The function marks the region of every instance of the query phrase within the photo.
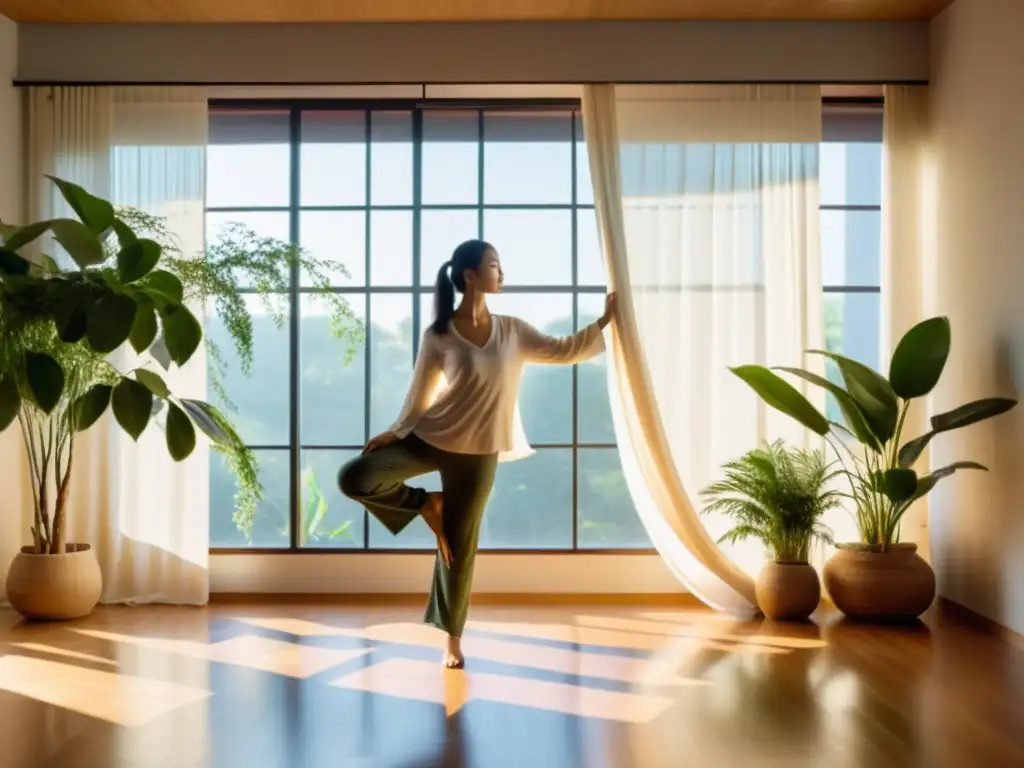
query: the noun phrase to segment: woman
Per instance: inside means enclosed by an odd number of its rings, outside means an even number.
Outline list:
[[[570,364],[584,361],[604,351],[602,329],[613,319],[615,294],[609,294],[601,320],[567,339],[547,337],[517,318],[492,315],[486,305],[485,295],[501,291],[503,274],[497,251],[487,242],[472,239],[456,247],[452,259],[440,268],[435,287],[435,321],[424,334],[409,393],[397,422],[386,432],[369,440],[361,456],[341,467],[338,484],[345,495],[359,502],[396,535],[420,514],[437,538],[438,553],[425,621],[449,634],[443,664],[450,669],[465,666],[460,643],[468,612],[473,570],[481,519],[493,482],[499,457],[518,457],[527,451],[515,403],[524,362]],[[406,485],[405,480],[439,470],[443,491],[435,494]],[[455,310],[455,290],[464,296]]]

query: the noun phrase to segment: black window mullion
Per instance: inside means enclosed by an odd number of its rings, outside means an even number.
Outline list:
[[[570,115],[571,129],[571,245],[572,327],[574,332],[579,330],[578,253],[578,215],[575,207],[578,199],[577,179],[576,114],[574,110]],[[577,363],[572,366],[571,382],[572,394],[572,449],[571,453],[572,475],[572,550],[577,551],[579,547],[579,456],[578,397],[579,368]]]
[[[478,238],[484,238],[484,172],[485,160],[484,156],[485,148],[485,114],[483,110],[479,110],[477,114],[478,118],[478,189],[477,212]]]
[[[290,322],[289,388],[290,392],[289,478],[289,549],[294,550],[302,545],[300,524],[302,460],[301,449],[301,378],[300,374],[301,358],[301,323],[298,287],[301,279],[299,264],[294,260],[290,268],[290,288],[289,292]],[[289,236],[292,244],[297,245],[300,239],[299,203],[301,187],[301,112],[296,106],[290,110],[290,177]]]
[[[366,148],[365,163],[365,249],[364,262],[366,291],[364,295],[364,376],[364,441],[370,440],[371,416],[371,377],[372,373],[371,360],[372,329],[371,324],[371,295],[369,291],[371,284],[371,240],[372,148],[372,112],[368,109],[365,113],[364,128],[364,139]],[[364,524],[363,549],[369,549],[369,512],[363,508]]]
[[[417,286],[421,283],[421,231],[422,207],[423,109],[416,109],[412,115],[413,149],[413,247],[412,260],[413,284]],[[411,297],[412,303],[412,348],[414,365],[418,354],[422,323],[420,308],[419,294],[413,290]]]

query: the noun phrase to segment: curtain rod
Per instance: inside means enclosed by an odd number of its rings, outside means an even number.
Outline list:
[[[399,87],[403,86],[438,87],[466,86],[471,87],[502,86],[563,86],[608,84],[645,86],[672,85],[810,85],[833,86],[929,85],[929,80],[830,80],[826,81],[782,80],[744,81],[740,80],[715,80],[639,81],[635,80],[565,81],[540,80],[536,81],[517,80],[513,81],[461,82],[449,81],[423,82],[368,81],[362,82],[341,81],[337,82],[314,81],[263,82],[249,81],[110,81],[43,80],[15,79],[12,84],[16,87],[55,87],[59,86],[76,87],[298,87]]]

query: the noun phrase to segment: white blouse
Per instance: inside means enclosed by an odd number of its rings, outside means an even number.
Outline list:
[[[451,322],[447,334],[439,334],[430,329],[424,333],[411,385],[400,416],[391,429],[402,439],[411,433],[434,447],[453,453],[483,455],[498,453],[500,462],[527,457],[533,453],[521,424],[516,400],[524,363],[572,364],[588,360],[605,350],[604,337],[596,322],[573,336],[555,338],[543,334],[522,320],[508,316],[492,315],[491,332],[487,341],[479,347],[461,336]]]

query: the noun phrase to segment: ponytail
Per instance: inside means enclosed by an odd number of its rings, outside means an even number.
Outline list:
[[[430,328],[437,334],[447,334],[449,323],[454,313],[455,305],[455,287],[448,270],[452,267],[452,261],[447,261],[440,269],[436,278],[434,294],[434,320]]]
[[[430,329],[439,334],[446,334],[455,309],[455,297],[456,291],[464,293],[466,289],[465,280],[465,271],[478,271],[488,250],[493,250],[493,246],[483,240],[469,240],[459,245],[455,250],[451,259],[440,267],[435,284],[434,299],[434,319]]]

